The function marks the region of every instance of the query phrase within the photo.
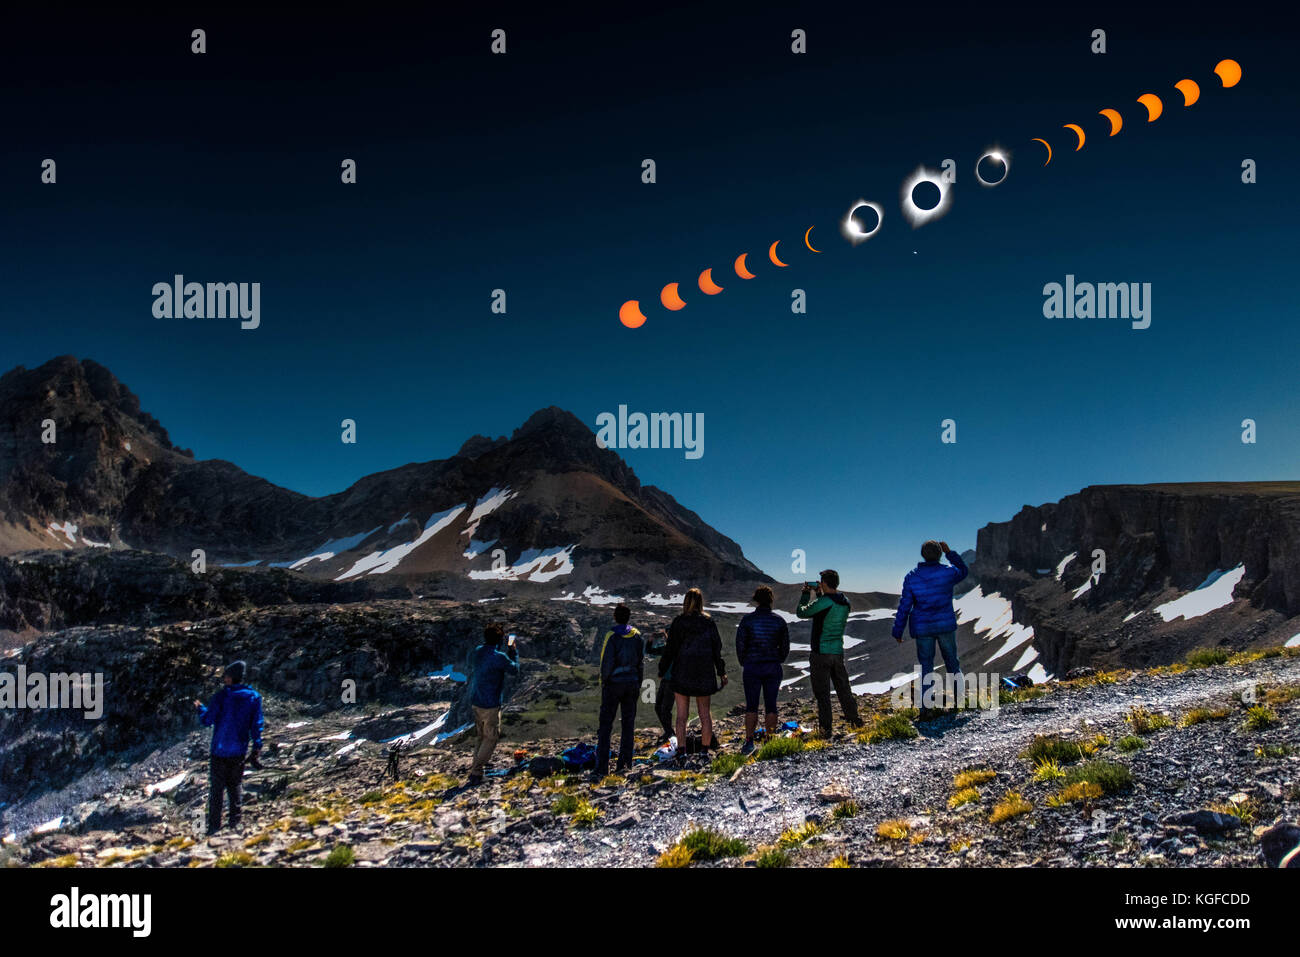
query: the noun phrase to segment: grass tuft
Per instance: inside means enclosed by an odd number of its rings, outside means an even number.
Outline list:
[[[998,824],[1025,814],[1032,810],[1032,805],[1022,797],[1021,793],[1012,791],[1004,795],[994,806],[989,819],[991,824]]]
[[[1134,706],[1128,713],[1125,719],[1132,727],[1135,733],[1141,735],[1145,735],[1173,726],[1173,721],[1169,716],[1158,712],[1153,712],[1142,706]]]
[[[1036,735],[1028,747],[1020,756],[1036,766],[1048,761],[1060,764],[1067,764],[1079,761],[1084,755],[1084,749],[1076,742],[1064,740],[1054,735]]]
[[[953,788],[959,791],[980,786],[996,778],[996,772],[990,769],[973,769],[960,772],[953,779]]]
[[[903,819],[895,819],[882,822],[877,828],[876,832],[878,837],[890,840],[904,840],[909,836],[911,828],[909,822]]]
[[[679,839],[679,845],[686,848],[691,852],[692,860],[706,861],[741,856],[749,850],[748,845],[743,840],[729,837],[712,827],[694,827]]]
[[[1220,648],[1200,648],[1192,651],[1186,657],[1186,663],[1193,668],[1204,668],[1226,664],[1232,655],[1228,650]]]
[[[756,761],[779,760],[800,753],[805,747],[804,741],[796,737],[773,737],[762,744],[753,754]]]
[[[1278,723],[1278,716],[1274,710],[1266,705],[1257,705],[1248,708],[1246,719],[1243,726],[1248,731],[1259,731]]]
[[[344,868],[352,866],[355,862],[355,853],[349,845],[341,844],[335,846],[326,857],[322,866],[328,868]]]

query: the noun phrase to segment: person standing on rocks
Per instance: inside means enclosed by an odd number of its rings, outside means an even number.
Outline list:
[[[948,674],[956,679],[961,673],[956,644],[956,617],[953,601],[953,588],[968,575],[968,569],[960,555],[950,549],[946,542],[929,540],[920,547],[923,561],[905,575],[892,634],[902,644],[904,629],[910,620],[910,632],[916,643],[917,656],[921,671],[921,703],[927,709],[930,701],[943,702],[944,696],[928,689],[933,670],[936,644],[942,655]],[[945,555],[950,565],[944,565],[938,560]]]
[[[630,608],[620,603],[614,610],[615,626],[605,634],[600,658],[601,701],[599,719],[596,765],[593,776],[599,779],[607,774],[613,723],[616,711],[621,713],[621,735],[616,772],[631,770],[635,745],[635,722],[638,697],[641,689],[645,644],[640,632],[630,625]]]
[[[210,837],[221,829],[223,799],[229,798],[229,827],[238,828],[241,816],[241,787],[245,761],[250,741],[252,745],[252,763],[257,766],[262,744],[263,716],[261,696],[244,682],[247,667],[245,661],[235,661],[225,667],[223,679],[224,685],[205,708],[200,700],[194,700],[202,725],[213,727],[210,754],[210,785],[207,832]]]
[[[716,749],[717,742],[713,734],[710,706],[710,697],[727,684],[726,668],[722,653],[722,642],[715,621],[703,611],[703,597],[699,588],[690,588],[684,597],[683,610],[670,624],[662,665],[671,675],[676,707],[676,733],[681,754],[686,752],[686,735],[690,698],[695,697],[701,724],[701,748]]]
[[[505,636],[504,627],[496,622],[485,626],[484,643],[476,648],[472,655],[473,671],[471,694],[471,704],[479,741],[468,777],[468,783],[472,785],[481,784],[483,773],[500,738],[500,711],[506,675],[518,672],[518,654],[512,639],[503,653],[501,646]]]
[[[850,726],[857,727],[861,725],[858,707],[850,685],[844,660],[843,638],[851,606],[849,600],[838,590],[839,578],[837,571],[828,569],[821,572],[819,581],[816,585],[805,583],[796,611],[798,618],[812,618],[810,658],[811,685],[817,702],[820,732],[826,737],[832,733],[832,711],[830,691],[833,685],[845,717]]]
[[[741,752],[747,755],[753,751],[758,716],[757,712],[760,692],[764,698],[765,730],[769,739],[776,733],[777,725],[776,701],[783,672],[782,664],[788,656],[790,643],[788,624],[782,617],[773,612],[774,592],[768,585],[757,587],[752,599],[757,609],[743,617],[737,628],[736,639],[737,658],[742,668],[742,678],[745,697],[745,742]]]

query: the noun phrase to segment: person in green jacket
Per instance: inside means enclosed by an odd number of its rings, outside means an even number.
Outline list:
[[[843,637],[851,606],[847,598],[838,589],[839,577],[835,569],[821,571],[819,583],[815,586],[805,583],[796,612],[798,618],[812,618],[810,660],[811,684],[817,701],[820,731],[828,737],[832,729],[832,710],[830,692],[832,683],[846,720],[853,727],[862,726],[857,704],[851,688],[844,660]]]

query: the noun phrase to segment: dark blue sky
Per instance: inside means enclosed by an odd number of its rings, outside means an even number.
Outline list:
[[[731,537],[765,570],[788,581],[791,549],[805,549],[810,568],[838,566],[850,587],[894,588],[926,537],[972,548],[979,526],[1094,483],[1295,478],[1297,470],[1295,201],[1297,88],[1289,36],[1266,16],[1041,11],[1029,17],[781,5],[724,15],[658,6],[623,14],[494,13],[480,18],[298,14],[8,18],[0,32],[5,132],[1,149],[4,369],[69,353],[106,363],[180,444],[311,495],[338,491],[368,472],[452,454],[471,433],[508,434],[539,406],[562,405],[589,422],[615,409],[704,413],[705,456],[692,462],[673,449],[624,453],[644,483],[660,485]],[[262,282],[262,328],[242,332],[234,322],[153,318],[151,287],[179,271],[191,280]],[[1152,283],[1152,327],[1136,332],[1123,320],[1045,320],[1042,287],[1070,274],[1087,281]],[[898,187],[914,167],[958,161],[951,211],[916,231],[899,216]],[[884,229],[856,248],[838,236],[838,219],[859,196],[883,203]],[[1013,156],[1008,182],[989,191],[970,177],[975,158],[994,143]],[[650,321],[633,332],[615,318],[625,299],[641,299]],[[1224,91],[1211,70],[1225,56],[1243,64],[1242,84]],[[688,308],[666,313],[657,292],[679,280]],[[1164,99],[1165,115],[1151,124],[1134,98],[1150,91]],[[1187,76],[1201,85],[1201,101],[1186,109],[1172,84]],[[705,298],[694,279],[708,265],[726,292]],[[1110,139],[1100,108],[1120,109],[1125,128]],[[745,250],[757,278],[743,284],[730,265]],[[189,54],[192,27],[208,29],[208,54]],[[489,55],[489,32],[508,30],[508,55]],[[358,160],[358,185],[338,183],[343,157]],[[38,183],[44,157],[58,160],[58,185]],[[1062,124],[1078,122],[1089,138],[1077,154]],[[808,55],[790,54],[792,28],[808,30]],[[771,267],[764,252],[778,238],[789,269]],[[341,419],[358,421],[358,444],[339,442]],[[1109,53],[1089,52],[1093,28],[1107,29]],[[506,289],[508,314],[489,312],[491,290]],[[940,421],[957,420],[957,444],[940,444]],[[807,291],[808,315],[789,312],[794,287]],[[1239,441],[1244,417],[1258,421],[1258,444]],[[1259,183],[1240,183],[1245,157],[1258,161]],[[658,183],[641,184],[644,157],[657,160]],[[1036,135],[1052,141],[1056,157],[1046,169]],[[801,248],[809,224],[823,255]]]

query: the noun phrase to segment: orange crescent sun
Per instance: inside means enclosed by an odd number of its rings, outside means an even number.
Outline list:
[[[805,234],[805,243],[809,249],[815,253],[820,253],[821,251],[812,246],[810,239],[810,235],[814,227],[810,226]]]
[[[774,242],[769,249],[769,258],[777,267],[786,267],[788,264],[780,260],[776,252],[780,240]]]
[[[1109,135],[1114,136],[1121,130],[1123,123],[1121,114],[1116,109],[1107,108],[1099,111],[1100,115],[1104,116],[1109,120],[1111,127]]]
[[[1149,115],[1148,122],[1153,122],[1159,118],[1163,111],[1163,104],[1159,97],[1151,93],[1147,93],[1137,98],[1137,102],[1141,103],[1147,108]]]
[[[734,267],[736,274],[746,280],[755,278],[755,274],[749,271],[746,266],[745,261],[747,253],[743,253],[735,260]]]
[[[699,277],[698,282],[699,288],[708,295],[716,295],[723,291],[723,288],[714,281],[711,275],[712,271],[711,267],[702,272]]]
[[[1047,148],[1047,158],[1043,166],[1050,164],[1052,157],[1052,149],[1050,144],[1045,139],[1037,138],[1033,138],[1033,140],[1041,143]]]
[[[1192,79],[1184,79],[1175,84],[1175,88],[1183,94],[1185,107],[1189,107],[1198,101],[1200,93],[1199,86]]]
[[[1086,138],[1084,130],[1078,124],[1066,124],[1062,127],[1068,129],[1076,133],[1078,140],[1078,144],[1075,148],[1076,152],[1083,148]]]
[[[1240,64],[1232,59],[1223,59],[1215,66],[1213,72],[1218,75],[1224,88],[1234,87],[1242,79],[1242,70]]]
[[[681,298],[679,292],[679,283],[673,282],[665,286],[661,292],[660,296],[661,302],[665,308],[673,311],[677,311],[685,307],[686,303]]]
[[[628,300],[620,307],[619,318],[622,324],[629,328],[637,328],[645,323],[646,317],[641,311],[638,300]]]

